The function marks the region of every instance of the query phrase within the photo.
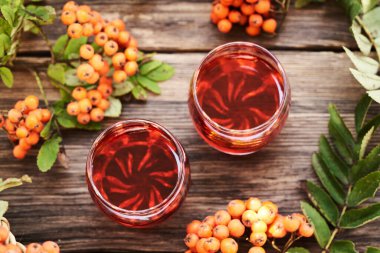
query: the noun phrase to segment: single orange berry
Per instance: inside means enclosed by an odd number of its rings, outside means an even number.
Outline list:
[[[184,240],[186,246],[190,248],[195,248],[197,243],[199,239],[199,238],[196,234],[192,233],[191,234],[187,234]]]
[[[72,116],[76,116],[80,113],[80,109],[79,104],[78,102],[70,102],[67,106],[67,108],[66,109],[68,114]]]
[[[197,233],[197,235],[201,238],[208,238],[212,236],[212,228],[206,223],[201,223],[199,226]]]
[[[289,215],[284,218],[284,227],[288,232],[292,233],[298,230],[301,224],[301,222],[295,217],[291,215]]]
[[[120,83],[124,82],[127,78],[127,75],[125,71],[121,70],[115,70],[113,74],[113,79],[115,83]]]
[[[314,233],[314,228],[312,224],[308,223],[302,223],[299,228],[298,234],[304,237],[311,237]]]
[[[86,82],[89,84],[94,84],[99,80],[100,76],[98,72],[94,72],[92,76],[90,78],[86,79]]]
[[[47,252],[45,253],[58,253],[60,252],[60,248],[59,248],[58,244],[52,241],[47,241],[42,244],[43,249]]]
[[[125,64],[126,62],[126,58],[124,54],[125,53],[119,52],[115,54],[112,57],[112,62],[114,67],[118,69],[122,68]]]
[[[100,46],[104,46],[108,40],[108,38],[107,34],[103,32],[99,32],[95,37],[95,43]]]
[[[83,99],[87,97],[87,90],[83,87],[76,87],[72,92],[72,94],[71,94],[74,99],[78,101]]]
[[[42,113],[41,109],[34,109],[36,110],[32,110],[28,115],[35,115],[39,121],[42,121]]]
[[[252,232],[249,239],[251,243],[255,246],[260,247],[264,245],[266,243],[267,239],[267,235],[265,233],[261,232]]]
[[[127,31],[122,31],[119,33],[118,42],[122,47],[127,47],[128,43],[130,39],[130,33]]]
[[[242,221],[243,223],[246,227],[250,227],[252,226],[254,222],[258,220],[258,216],[256,212],[252,210],[247,210],[243,213],[242,217]]]
[[[229,20],[225,19],[223,19],[219,21],[217,25],[219,31],[223,33],[229,33],[232,28],[232,24]]]
[[[138,65],[136,61],[129,61],[125,64],[124,69],[124,70],[127,74],[127,76],[133,76],[137,73],[138,69]]]
[[[83,29],[82,31],[82,35],[86,37],[90,37],[90,36],[94,35],[94,28],[92,24],[88,22],[89,23],[85,23],[82,25]]]
[[[264,21],[262,27],[265,32],[270,33],[275,33],[277,26],[277,21],[275,19],[271,18],[272,19],[268,19]]]
[[[264,201],[263,203],[262,201],[262,206],[267,206],[273,213],[277,214],[278,212],[278,206],[272,202],[270,201]]]
[[[105,111],[109,108],[110,104],[110,102],[106,99],[101,99],[100,103],[97,105],[97,107],[103,110],[104,111]]]
[[[105,27],[104,32],[107,34],[108,38],[115,40],[117,40],[119,35],[119,29],[115,26],[111,24]]]
[[[265,249],[261,247],[259,247],[253,246],[255,247],[251,247],[248,252],[249,253],[266,253]]]
[[[29,136],[26,138],[25,139],[26,143],[32,146],[37,144],[39,142],[40,136],[38,133],[34,132],[30,132]]]
[[[21,120],[23,116],[21,112],[16,109],[12,109],[8,111],[8,119],[13,123],[17,123]]]
[[[200,238],[197,243],[195,248],[195,252],[200,253],[209,253],[206,250],[204,246],[206,239],[207,238]]]
[[[265,14],[269,12],[271,3],[269,2],[271,1],[265,0],[259,0],[255,6],[255,11],[260,14]]]
[[[4,125],[5,130],[10,134],[11,134],[15,133],[16,129],[16,125],[13,123],[8,119],[6,119]]]
[[[128,47],[135,48],[139,47],[138,46],[138,43],[136,39],[135,38],[131,36],[130,40],[128,44]]]
[[[31,114],[33,115],[28,115],[26,118],[25,122],[25,126],[30,130],[32,130],[36,128],[41,124],[42,124],[37,117],[38,116]]]
[[[234,239],[230,238],[226,238],[221,241],[221,244],[220,249],[222,253],[237,253],[238,251],[238,245],[236,241]]]
[[[27,150],[31,149],[31,145],[29,144],[28,143],[26,138],[23,138],[19,140],[19,146],[23,149],[27,151]]]
[[[37,109],[39,105],[39,101],[38,97],[37,97],[33,95],[30,95],[26,97],[24,101],[26,106],[28,110],[33,110]]]
[[[231,10],[228,16],[229,21],[232,23],[239,23],[242,15],[241,12],[240,12],[236,10],[232,10],[232,12]]]
[[[292,216],[296,219],[300,221],[300,223],[307,223],[308,221],[306,217],[302,214],[298,213],[293,213]]]
[[[18,100],[20,101],[17,101],[14,107],[15,109],[23,113],[24,112],[27,110],[27,107],[24,101],[22,100]]]
[[[76,22],[76,14],[72,11],[63,11],[61,15],[61,22],[65,25],[70,25]]]
[[[125,25],[124,21],[120,19],[115,19],[117,20],[113,20],[111,23],[111,25],[115,26],[120,32],[125,30]]]
[[[27,151],[23,149],[20,145],[16,145],[13,150],[13,156],[17,159],[24,159],[27,153]]]
[[[63,7],[63,11],[77,11],[78,7],[77,3],[74,1],[68,1]]]
[[[29,244],[26,248],[26,253],[39,253],[43,252],[43,248],[41,244],[36,243],[33,243]]]
[[[220,20],[220,18],[213,12],[211,12],[210,15],[210,19],[212,23],[217,24]]]
[[[225,225],[217,225],[213,230],[213,237],[218,238],[216,239],[222,240],[229,237],[229,230],[227,226]]]
[[[246,208],[250,210],[252,210],[256,212],[258,211],[262,204],[260,200],[261,199],[250,197],[252,198],[249,198],[246,202]]]
[[[229,8],[225,6],[220,3],[219,3],[215,5],[214,4],[213,11],[217,16],[218,18],[223,19],[227,18],[227,17],[229,13]]]
[[[27,128],[23,126],[19,127],[18,127],[16,131],[16,135],[19,139],[24,138],[26,138],[29,134],[29,132]]]
[[[282,238],[286,236],[287,232],[284,226],[284,217],[280,215],[275,219],[275,221],[269,226],[268,230],[268,234],[269,234],[274,238]]]
[[[90,114],[86,113],[80,113],[79,115],[78,113],[77,119],[78,123],[83,124],[81,125],[86,125],[90,122],[91,118],[90,119]]]
[[[9,230],[8,228],[4,226],[0,226],[0,243],[3,243],[8,239],[9,235]]]
[[[271,224],[274,220],[276,217],[276,213],[272,212],[272,211],[269,207],[265,206],[261,206],[258,211],[257,214],[258,214],[258,218],[263,221],[267,224]]]
[[[72,23],[74,24],[69,25],[67,29],[67,34],[68,34],[70,38],[80,38],[82,35],[83,28],[81,24],[77,23]]]
[[[208,216],[201,222],[206,223],[212,228],[214,228],[216,226],[215,217],[213,216]]]
[[[245,232],[245,228],[244,226],[239,219],[234,219],[230,221],[227,227],[228,227],[230,235],[237,238],[241,237],[244,233]]]
[[[102,76],[99,81],[99,85],[105,85],[112,86],[112,78],[110,78],[106,76]]]
[[[231,201],[230,201],[227,207],[228,214],[229,213],[232,217],[233,218],[240,218],[246,209],[244,201],[240,200],[233,200]]]
[[[80,46],[80,56],[84,59],[88,60],[92,58],[94,54],[94,49],[91,45],[87,44]]]
[[[44,124],[42,122],[34,129],[32,130],[37,133],[41,133],[44,128]]]
[[[103,76],[107,75],[110,69],[110,67],[107,61],[103,61],[103,67],[99,70],[97,70],[100,75]],[[111,83],[112,85],[112,80]]]
[[[84,81],[91,77],[94,73],[95,72],[94,67],[87,63],[82,63],[77,69],[77,76],[80,80]]]
[[[95,23],[93,23],[93,34],[95,35],[99,34],[102,30],[103,29],[103,25],[99,22]]]
[[[103,98],[107,98],[112,94],[113,90],[112,86],[105,84],[100,84],[97,88],[97,89],[100,93]]]
[[[219,251],[220,247],[220,242],[217,238],[213,237],[209,237],[211,238],[207,238],[203,246],[208,253],[215,253]]]
[[[92,105],[95,106],[99,104],[102,98],[102,94],[97,90],[89,90],[87,94],[87,98],[90,100]]]
[[[103,70],[105,63],[105,61],[103,60],[101,55],[99,54],[94,54],[92,58],[89,60],[89,64],[94,68],[94,70],[101,72]]]
[[[82,24],[85,23],[89,22],[91,20],[91,16],[89,12],[85,10],[79,9],[78,11],[77,9],[76,15],[77,21]]]
[[[111,56],[115,54],[118,50],[118,45],[115,41],[111,40],[110,40],[106,42],[104,46],[104,51],[106,55]]]
[[[216,212],[214,216],[215,216],[215,223],[218,225],[228,225],[228,224],[231,220],[231,216],[227,211],[223,210],[220,210]]]
[[[243,4],[244,0],[234,0],[232,4],[233,7],[239,7]]]
[[[187,225],[187,229],[186,230],[187,234],[193,233],[197,234],[199,226],[200,226],[201,222],[202,221],[196,220],[194,220]]]
[[[258,220],[254,222],[253,223],[251,227],[252,232],[256,233],[261,232],[265,233],[267,230],[267,225],[264,221],[260,220]]]
[[[136,61],[138,57],[138,50],[136,48],[132,47],[128,47],[124,52],[125,56],[128,61]]]
[[[245,3],[243,3],[240,8],[240,9],[242,13],[243,14],[247,16],[249,16],[253,14],[255,10],[255,6],[251,4]]]
[[[92,104],[90,100],[91,99],[85,98],[83,99],[78,102],[79,108],[80,113],[88,113],[90,112],[92,108]]]
[[[257,14],[252,14],[249,18],[249,25],[252,26],[257,27],[261,27],[263,23],[263,17],[261,15]]]
[[[253,26],[250,26],[246,27],[246,33],[251,36],[256,36],[260,34],[261,32],[261,28],[259,27]]]
[[[42,115],[42,119],[40,120],[44,123],[48,123],[46,122],[50,121],[51,117],[51,113],[49,109],[42,109],[41,111]]]

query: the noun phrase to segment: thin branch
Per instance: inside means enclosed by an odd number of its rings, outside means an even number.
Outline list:
[[[36,80],[38,86],[42,95],[46,106],[49,107],[49,103],[47,99],[46,93],[45,92],[40,78],[37,72],[33,70],[30,70],[34,76]]]

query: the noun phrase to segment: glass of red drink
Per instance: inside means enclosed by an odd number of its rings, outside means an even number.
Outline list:
[[[154,225],[170,216],[173,212],[177,210],[184,199],[188,190],[190,178],[190,171],[188,159],[182,146],[171,133],[159,124],[145,120],[136,119],[123,121],[115,124],[102,132],[94,142],[88,156],[86,167],[86,174],[89,191],[94,201],[105,214],[114,220],[127,227],[146,227]]]
[[[195,72],[191,81],[188,104],[191,116],[196,129],[200,135],[209,145],[222,152],[237,155],[242,155],[256,152],[268,143],[280,132],[287,118],[290,106],[290,87],[284,70],[277,58],[266,49],[256,44],[245,42],[233,42],[218,47],[213,50],[204,58],[199,67]]]

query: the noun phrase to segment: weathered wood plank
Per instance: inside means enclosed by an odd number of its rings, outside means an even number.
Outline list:
[[[110,18],[121,18],[127,22],[127,26],[138,39],[141,49],[151,51],[208,51],[216,46],[227,42],[240,40],[257,42],[268,48],[277,49],[291,48],[308,49],[326,49],[341,50],[343,45],[355,48],[355,44],[348,30],[348,22],[342,11],[335,1],[320,5],[315,5],[299,10],[291,8],[281,31],[277,37],[262,36],[258,38],[252,38],[246,35],[243,29],[235,29],[231,34],[225,35],[218,32],[215,26],[209,22],[209,13],[211,5],[209,0],[187,1],[180,0],[172,1],[165,0],[143,1],[126,0],[104,1],[77,1],[82,3],[89,4],[96,10],[101,11],[104,16]],[[22,45],[21,52],[42,51],[47,49],[43,41],[27,35]],[[55,25],[50,26],[45,29],[49,38],[53,40],[65,32],[65,27],[57,21]],[[65,1],[46,1],[51,3],[57,10],[61,9]]]
[[[177,71],[175,77],[162,85],[163,95],[154,97],[152,95],[147,103],[131,103],[125,105],[121,119],[138,117],[152,120],[162,124],[175,134],[184,146],[190,158],[192,174],[192,185],[184,205],[171,219],[155,228],[144,230],[126,229],[110,221],[100,213],[92,202],[87,191],[84,174],[85,158],[91,143],[98,133],[79,131],[64,131],[64,142],[71,161],[68,171],[56,165],[53,171],[46,174],[39,173],[35,165],[35,157],[30,156],[22,162],[11,159],[11,151],[4,135],[0,134],[0,177],[18,176],[27,173],[33,177],[35,183],[7,191],[0,197],[10,201],[11,205],[8,217],[18,238],[25,243],[37,240],[41,241],[49,239],[58,240],[64,252],[183,252],[184,248],[182,241],[186,223],[196,218],[200,219],[216,210],[224,207],[228,200],[256,196],[277,202],[284,213],[299,211],[299,201],[306,198],[302,186],[305,180],[315,178],[310,165],[311,154],[317,150],[317,143],[319,135],[326,132],[328,116],[326,108],[329,102],[334,102],[348,119],[349,125],[353,127],[352,112],[356,102],[363,90],[355,83],[347,69],[350,65],[349,61],[343,53],[317,52],[275,51],[288,73],[292,89],[292,107],[289,119],[281,135],[272,143],[262,151],[250,156],[234,157],[222,154],[212,149],[204,143],[195,131],[190,120],[186,104],[188,85],[193,71],[205,54],[201,53],[169,54],[159,54],[160,58],[174,65]],[[16,87],[12,90],[0,87],[0,109],[6,109],[19,98],[30,93],[39,94],[29,73],[21,69],[16,69]],[[363,250],[366,245],[380,246],[377,233],[379,221],[344,235],[358,243],[359,248]],[[38,67],[47,62],[47,58],[21,58],[28,67]],[[57,92],[44,82],[49,99],[54,100],[58,98]],[[311,252],[318,252],[316,245],[310,240],[302,240],[301,244],[311,248]],[[117,120],[106,120],[106,126],[113,123]],[[241,248],[246,252],[248,244]]]

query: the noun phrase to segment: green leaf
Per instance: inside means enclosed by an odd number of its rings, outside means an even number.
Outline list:
[[[62,138],[58,136],[55,136],[50,139],[44,142],[39,151],[37,158],[37,163],[38,167],[41,172],[46,172],[51,169],[55,162],[58,156],[59,150],[59,146],[62,140]]]
[[[12,31],[12,27],[4,18],[0,17],[0,34],[5,34],[9,36],[11,36]]]
[[[0,7],[2,8],[0,9],[2,14],[4,18],[8,23],[11,26],[13,26],[15,18],[15,13],[9,5],[5,5]]]
[[[366,94],[364,94],[358,103],[355,109],[355,124],[356,132],[359,133],[361,129],[364,124],[366,119],[367,113],[371,105],[372,101],[372,99]]]
[[[338,3],[344,8],[346,13],[352,22],[354,20],[357,15],[359,15],[362,9],[361,3],[357,0],[338,0]]]
[[[379,38],[380,36],[380,7],[378,7],[363,15],[363,19],[362,19],[364,24],[369,31],[372,37],[377,38]]]
[[[8,203],[7,201],[0,200],[0,218],[4,216],[4,215],[8,209],[9,204]]]
[[[138,85],[137,85],[133,88],[132,93],[133,97],[138,100],[147,100],[147,94],[144,88]]]
[[[170,65],[165,63],[153,71],[150,72],[146,77],[154,81],[158,82],[165,81],[169,79],[174,75],[175,71],[173,67]]]
[[[49,121],[44,127],[40,134],[41,137],[46,140],[47,139],[51,136],[52,132],[52,123],[54,119],[53,118],[52,116],[51,119]]]
[[[366,133],[367,133],[373,126],[376,132],[376,130],[380,124],[380,114],[378,114],[366,123],[362,128],[358,134],[358,139],[359,139],[363,138]]]
[[[355,55],[352,51],[345,47],[343,47],[343,48],[350,59],[357,69],[362,72],[372,74],[376,74],[378,70],[379,66],[379,63],[375,60],[372,58],[365,56],[358,55],[360,56]]]
[[[325,220],[316,209],[314,209],[311,205],[304,201],[301,201],[301,208],[304,214],[308,219],[310,223],[314,226],[315,230],[314,235],[317,241],[321,248],[323,248],[326,246],[331,235],[331,232],[328,225]]]
[[[361,0],[361,1],[363,8],[363,12],[366,13],[375,7],[378,2],[378,0]]]
[[[372,46],[372,44],[368,38],[362,34],[361,33],[361,32],[354,29],[352,29],[354,38],[360,50],[363,54],[367,56],[370,54]]]
[[[159,67],[163,64],[161,61],[156,60],[152,60],[152,61],[146,63],[142,65],[141,66],[139,69],[139,73],[142,75],[146,75]]]
[[[339,216],[339,212],[338,208],[334,202],[328,194],[321,188],[313,183],[309,181],[307,181],[307,187],[308,195],[313,204],[317,207],[318,207],[323,216],[333,225],[335,226]]]
[[[374,127],[372,127],[363,138],[360,146],[359,158],[360,160],[364,157],[366,150],[367,147],[372,137],[374,131]]]
[[[320,156],[323,161],[328,167],[331,173],[339,180],[344,184],[348,184],[348,173],[349,169],[347,165],[337,156],[330,146],[329,142],[328,141],[324,135],[323,134],[320,138],[319,147],[319,152]]]
[[[13,87],[14,80],[13,75],[10,69],[6,67],[0,67],[0,77],[3,82],[4,83],[6,87],[10,88]]]
[[[355,244],[351,241],[346,240],[342,240],[340,241],[334,241],[331,246],[330,253],[358,253],[355,248]]]
[[[380,103],[380,90],[374,90],[372,91],[367,91],[367,94],[374,100],[378,103]]]
[[[357,182],[356,181],[372,172],[377,171],[380,165],[380,145],[379,145],[372,149],[372,150],[367,156],[352,167],[352,178],[353,182]]]
[[[56,15],[55,10],[52,6],[42,6],[28,5],[26,8],[28,12],[26,14],[26,18],[30,20],[31,20],[39,25],[43,25],[52,24],[54,20]],[[31,13],[32,15],[28,14]]]
[[[131,92],[134,86],[133,85],[128,79],[127,81],[120,83],[114,84],[113,86],[114,90],[113,91],[112,96],[117,97],[125,95]]]
[[[373,74],[361,72],[355,69],[350,68],[350,71],[357,81],[367,90],[373,90],[380,89],[380,76]]]
[[[56,118],[60,126],[61,126],[68,129],[80,129],[92,131],[95,130],[93,131],[101,130],[101,124],[96,122],[90,122],[89,124],[85,125],[79,124],[76,118],[67,114],[68,113],[64,110],[63,110],[58,114],[57,113]]]
[[[61,35],[56,41],[52,48],[52,50],[55,56],[57,57],[61,56],[64,52],[64,50],[69,40],[69,38],[67,34],[63,34],[65,35]]]
[[[310,253],[310,251],[302,247],[293,247],[286,251],[286,253]]]
[[[326,167],[326,166],[321,160],[318,154],[313,154],[312,159],[312,163],[314,170],[316,173],[322,184],[327,191],[336,202],[341,206],[344,202],[345,196],[343,188],[333,175],[332,175]]]
[[[354,207],[361,204],[362,203],[368,199],[375,196],[378,189],[379,189],[380,185],[380,171],[376,171],[371,173],[364,177],[358,180],[354,185],[351,192],[350,193],[348,199],[348,204],[350,207]]]
[[[111,96],[108,99],[110,103],[110,107],[105,111],[105,116],[108,117],[119,117],[121,115],[122,109],[122,105],[120,100]]]
[[[65,83],[66,85],[72,87],[81,86],[85,85],[78,79],[77,74],[77,70],[75,69],[69,69],[65,71]]]
[[[342,217],[340,224],[341,228],[351,229],[359,227],[364,225],[379,218],[380,216],[380,203],[376,203],[362,208],[348,210]]]
[[[366,253],[380,253],[380,248],[371,247],[367,247]]]
[[[47,75],[53,80],[61,84],[64,84],[65,82],[65,71],[64,64],[49,64],[47,71]]]
[[[23,184],[24,182],[29,183],[33,182],[32,181],[31,178],[27,175],[25,175],[20,178],[7,178],[6,180],[2,181],[0,181],[0,192],[5,191],[3,190],[19,186]]]
[[[149,79],[144,76],[138,74],[136,78],[139,84],[143,86],[143,87],[156,94],[160,94],[161,92],[161,90],[157,83]]]
[[[70,39],[65,50],[64,51],[64,58],[66,59],[70,59],[70,56],[71,54],[75,54],[79,55],[79,51],[81,46],[87,43],[87,37],[79,37],[81,38]]]

